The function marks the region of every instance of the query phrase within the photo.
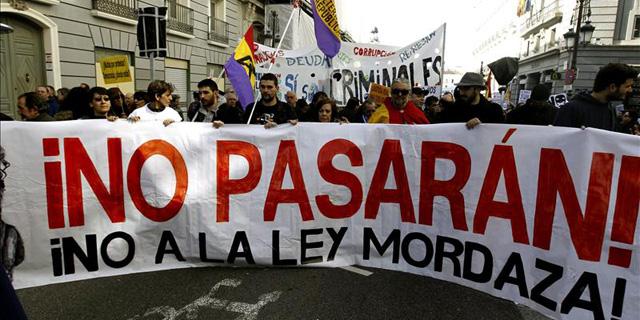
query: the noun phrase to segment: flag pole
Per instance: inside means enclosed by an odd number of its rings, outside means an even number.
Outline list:
[[[295,9],[301,10],[300,7],[296,7],[292,11],[288,21],[286,25],[280,40],[272,58],[271,60],[270,58],[270,65],[267,72],[270,72],[271,69],[275,63],[275,60],[277,55],[280,50],[283,41],[291,23],[294,13],[296,10]],[[247,120],[247,124],[250,124],[254,111],[258,101],[261,98],[259,94],[256,100],[255,98],[255,100],[251,112]]]

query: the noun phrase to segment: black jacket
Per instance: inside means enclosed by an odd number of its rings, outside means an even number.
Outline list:
[[[242,124],[243,122],[242,112],[239,108],[231,107],[226,103],[221,105],[215,113],[212,120],[214,121],[218,120],[223,122],[226,124]],[[201,112],[201,109],[198,109],[191,119],[191,122],[203,122],[206,116],[205,114]]]
[[[461,122],[465,123],[474,118],[478,118],[483,123],[504,123],[505,119],[503,110],[501,106],[488,100],[484,96],[480,95],[480,102],[476,105],[471,105],[459,99],[451,106],[441,112],[440,123],[450,123]]]
[[[543,126],[553,124],[557,113],[559,109],[544,101],[538,101],[529,99],[526,104],[516,108],[506,115],[506,122],[512,124],[542,125]]]
[[[594,99],[590,94],[582,93],[577,95],[568,103],[562,106],[559,111],[554,122],[554,126],[560,126],[580,128],[582,126],[595,128],[612,131],[616,131],[617,125],[617,121],[615,111],[610,107],[608,103],[602,103]]]
[[[256,110],[253,114],[250,124],[262,124],[266,123],[266,118],[272,118],[270,119],[278,124],[286,123],[289,120],[297,120],[298,118],[294,109],[289,105],[279,100],[275,106],[265,106],[262,101],[258,101],[256,105]],[[249,104],[245,109],[244,117],[245,121],[248,119],[254,104]]]

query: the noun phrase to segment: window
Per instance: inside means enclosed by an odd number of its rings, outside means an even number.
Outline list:
[[[209,5],[210,14],[209,21],[209,40],[216,42],[221,43],[226,45],[229,40],[229,25],[226,21],[225,6],[225,0],[210,0]]]
[[[640,15],[636,15],[633,29],[633,38],[640,38]]]
[[[210,3],[210,17],[213,18],[221,20],[225,20],[224,7],[224,0],[211,0]]]
[[[556,44],[556,29],[554,28],[550,30],[549,35],[549,42],[548,40],[549,47],[554,47]]]

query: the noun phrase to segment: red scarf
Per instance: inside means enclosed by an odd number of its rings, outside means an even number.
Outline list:
[[[408,101],[405,108],[401,110],[394,107],[391,101],[391,98],[386,98],[384,102],[389,114],[389,124],[428,124],[430,123],[423,112],[410,101]]]

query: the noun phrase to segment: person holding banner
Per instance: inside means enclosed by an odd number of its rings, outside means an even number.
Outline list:
[[[279,91],[278,80],[274,74],[270,73],[265,73],[260,80],[259,85],[261,97],[259,101],[255,105],[255,111],[249,122],[251,124],[263,124],[266,129],[276,127],[278,124],[289,123],[293,125],[297,124],[298,118],[293,108],[288,104],[278,100],[276,95]],[[253,107],[253,102],[245,107],[245,120],[249,120]]]
[[[87,115],[80,119],[86,120],[95,119],[106,119],[110,121],[115,121],[118,117],[114,115],[110,115],[109,113],[111,110],[111,99],[109,93],[107,89],[103,87],[94,87],[89,90],[88,94],[89,100],[88,104],[90,109]]]
[[[593,90],[590,94],[586,93],[577,94],[570,102],[562,106],[558,112],[554,124],[555,126],[576,127],[574,128],[589,127],[612,131],[619,130],[616,114],[609,104],[615,100],[622,100],[631,93],[634,80],[638,77],[638,72],[627,64],[611,63],[603,67],[599,70],[594,81]]]
[[[226,123],[242,123],[242,120],[239,114],[233,108],[226,104],[219,105],[218,96],[218,87],[215,81],[208,79],[204,79],[198,83],[198,89],[200,100],[200,107],[192,118],[191,122],[211,122],[214,128],[220,128]]]
[[[411,92],[411,86],[409,81],[403,78],[399,78],[394,80],[391,86],[391,97],[385,99],[384,104],[377,108],[368,120],[368,123],[406,124],[428,124],[430,123],[422,111],[422,110],[415,106],[412,101],[409,101],[409,96]]]
[[[459,95],[452,106],[444,109],[441,118],[441,123],[448,123],[465,122],[468,129],[472,129],[482,123],[504,123],[505,119],[504,113],[501,106],[486,99],[480,92],[486,89],[486,83],[481,74],[471,72],[467,72],[463,76],[455,89],[459,90]]]
[[[142,121],[162,121],[165,126],[167,126],[174,122],[181,122],[182,118],[175,110],[169,107],[172,99],[173,88],[171,84],[161,80],[155,80],[149,84],[147,92],[148,98],[153,101],[146,104],[143,108],[139,108],[135,110],[129,115],[128,119],[133,122]]]
[[[314,108],[314,117],[316,122],[325,123],[338,122],[341,124],[350,122],[344,117],[339,115],[337,107],[335,100],[329,99],[320,99],[316,104]]]

